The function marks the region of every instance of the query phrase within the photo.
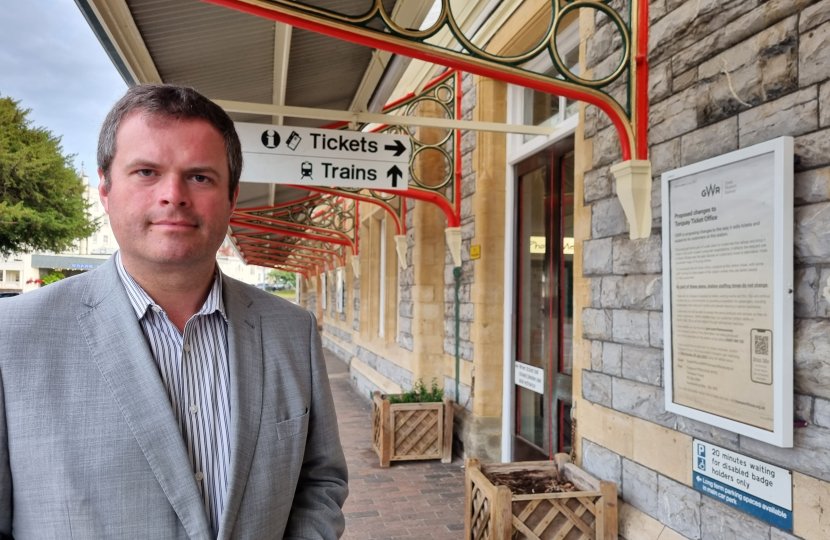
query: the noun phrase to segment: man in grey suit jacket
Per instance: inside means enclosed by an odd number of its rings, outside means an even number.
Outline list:
[[[308,311],[220,274],[214,261],[235,205],[242,162],[233,123],[222,110],[191,89],[162,85],[132,87],[106,118],[99,144],[100,192],[121,250],[98,269],[0,303],[0,537],[26,539],[337,539],[344,530],[342,507],[348,492],[347,475],[315,319]]]

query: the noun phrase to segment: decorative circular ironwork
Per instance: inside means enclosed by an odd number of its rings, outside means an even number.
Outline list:
[[[370,190],[371,196],[376,199],[386,202],[390,201],[394,199],[399,196],[394,194],[383,192],[372,190]]]
[[[443,103],[449,104],[453,102],[455,95],[454,89],[446,83],[442,83],[435,88],[434,93],[435,97]]]
[[[409,185],[400,189],[414,189],[434,193],[452,204],[455,198],[455,152],[460,134],[457,130],[450,130],[435,143],[425,143],[415,138],[411,129],[406,128],[406,116],[412,115],[419,103],[432,102],[444,112],[446,117],[455,119],[457,110],[457,88],[460,82],[459,76],[456,72],[450,71],[438,78],[420,94],[411,96],[384,110],[387,113],[400,110],[400,124],[382,125],[376,132],[405,135],[410,139],[412,146],[410,165],[411,172]],[[435,150],[442,154],[442,159],[447,163],[446,174],[438,183],[433,185],[425,179],[420,178],[411,170],[416,155],[420,155],[427,150]],[[402,216],[404,205],[402,198],[398,195],[377,190],[353,188],[334,188],[330,190],[372,198],[396,216],[402,226]],[[358,129],[364,129],[366,125],[361,125]]]
[[[417,108],[423,106],[424,103],[436,103],[443,113],[442,116],[433,118],[448,119],[454,118],[452,112],[446,103],[434,97],[428,96],[421,99],[414,101],[406,106],[405,113],[406,116],[420,116],[415,113]],[[453,130],[448,128],[427,128],[436,130],[441,129],[446,132],[438,141],[430,143],[423,141],[415,135],[415,131],[412,126],[404,125],[401,127],[410,138],[416,143],[427,146],[439,146],[444,144],[450,139],[453,134]]]
[[[447,150],[439,146],[431,145],[427,146],[425,145],[414,150],[412,158],[410,162],[410,177],[418,186],[431,191],[436,191],[448,185],[452,180],[454,176],[454,171],[452,165],[453,161]],[[438,184],[427,184],[416,175],[414,164],[418,155],[428,151],[435,151],[442,154],[446,160],[446,172],[444,177]]]
[[[606,86],[620,77],[625,70],[629,60],[631,48],[630,35],[623,20],[615,10],[606,4],[604,0],[574,0],[561,8],[554,19],[552,32],[549,38],[549,49],[555,67],[566,79],[581,85],[596,88]],[[572,73],[562,60],[556,41],[558,27],[570,11],[577,10],[582,8],[597,10],[607,15],[616,26],[621,36],[623,48],[620,63],[611,74],[601,79],[594,80],[582,78]]]
[[[645,155],[644,128],[635,132],[635,117],[643,107],[637,107],[634,98],[642,99],[648,91],[637,88],[637,65],[633,60],[635,46],[643,49],[639,35],[648,30],[648,18],[640,11],[647,8],[647,0],[629,0],[630,26],[624,22],[609,0],[549,0],[550,20],[546,30],[529,50],[509,57],[487,52],[485,44],[480,47],[473,43],[474,36],[467,37],[452,12],[450,0],[441,0],[440,10],[435,20],[427,29],[410,29],[396,23],[384,7],[382,0],[371,0],[371,7],[359,15],[348,15],[294,0],[227,0],[242,11],[254,13],[254,6],[276,12],[274,16],[262,15],[275,20],[302,18],[310,23],[297,25],[312,31],[328,32],[314,27],[316,23],[331,29],[331,36],[338,32],[354,37],[353,41],[371,44],[373,40],[400,46],[422,60],[429,61],[437,56],[448,61],[450,57],[469,56],[471,60],[458,63],[477,73],[488,67],[510,75],[527,86],[555,93],[557,88],[567,95],[595,105],[611,116],[620,134],[624,159],[630,159],[633,150],[643,160]],[[597,80],[587,79],[571,72],[564,63],[557,49],[555,37],[565,18],[575,10],[583,7],[601,11],[613,20],[621,34],[623,45],[619,64],[610,75]],[[628,113],[621,103],[600,89],[621,78],[625,72],[630,73],[629,84],[634,91],[627,94]],[[522,69],[522,65],[544,53],[548,54],[559,72],[555,75],[535,73]],[[429,42],[429,38],[447,29],[459,46]],[[647,118],[638,118],[637,126],[647,125]],[[349,4],[348,11],[355,12],[354,7]]]

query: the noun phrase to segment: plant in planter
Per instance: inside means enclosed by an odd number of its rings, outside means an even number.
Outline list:
[[[390,395],[389,398],[391,404],[404,403],[417,403],[442,402],[443,398],[443,389],[438,389],[437,380],[433,377],[430,389],[428,391],[422,380],[418,380],[410,391],[397,395]]]
[[[376,391],[373,395],[373,431],[372,448],[379,455],[381,467],[388,467],[392,461],[439,459],[448,464],[452,458],[453,416],[453,400],[443,396],[443,392],[434,380],[429,390],[420,379],[410,391],[402,394],[386,396]]]
[[[465,509],[465,540],[617,540],[617,486],[612,482],[600,481],[573,464],[567,454],[557,454],[553,461],[541,461],[482,465],[478,459],[467,458],[465,473],[466,494]]]

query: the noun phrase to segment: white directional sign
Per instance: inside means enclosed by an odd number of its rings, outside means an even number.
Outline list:
[[[246,182],[306,185],[310,186],[382,189],[406,189],[409,178],[409,164],[411,153],[411,145],[408,136],[248,123],[236,122],[236,129],[241,140],[244,162],[241,181]]]

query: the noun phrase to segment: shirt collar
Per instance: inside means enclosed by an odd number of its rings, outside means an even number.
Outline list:
[[[137,283],[123,266],[119,249],[114,256],[119,276],[126,290],[129,299],[138,319],[142,319],[145,315],[148,309],[155,308],[161,309],[143,289]],[[196,314],[197,316],[209,315],[217,311],[227,320],[223,302],[221,271],[216,267],[214,274],[214,280],[206,300],[202,307]]]

